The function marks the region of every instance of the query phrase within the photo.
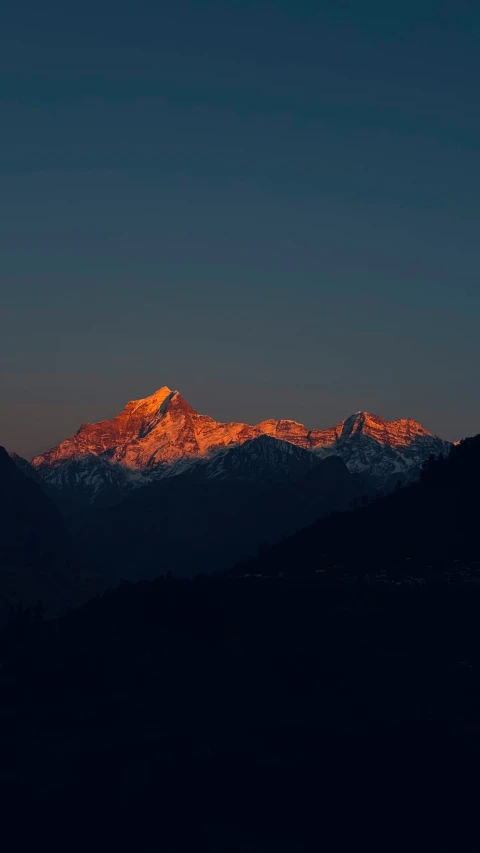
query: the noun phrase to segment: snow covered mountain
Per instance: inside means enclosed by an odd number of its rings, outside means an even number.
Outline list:
[[[159,478],[176,475],[201,462],[208,462],[209,477],[223,476],[226,468],[232,473],[239,464],[245,472],[246,455],[225,454],[227,450],[247,445],[248,465],[253,470],[266,465],[270,473],[285,460],[285,448],[275,447],[274,440],[280,445],[292,445],[317,459],[332,455],[341,457],[351,473],[367,473],[386,483],[396,479],[410,479],[416,476],[421,465],[430,456],[449,452],[450,444],[433,435],[418,423],[409,419],[388,422],[367,412],[358,412],[336,426],[325,430],[309,430],[303,425],[291,420],[267,420],[253,426],[241,423],[219,423],[207,416],[198,413],[175,391],[163,386],[154,394],[144,399],[129,402],[122,412],[111,421],[82,425],[78,431],[55,448],[32,460],[32,465],[48,484],[64,491],[85,496],[94,503],[108,503],[122,494]],[[307,456],[296,455],[298,465],[306,465]],[[271,439],[260,446],[253,441],[263,436]]]
[[[341,456],[351,473],[367,473],[387,484],[394,485],[398,479],[408,481],[416,478],[423,463],[431,456],[448,455],[452,444],[430,433],[419,423],[410,419],[404,419],[388,422],[378,416],[364,412],[357,412],[333,429],[338,435],[331,444],[318,445],[317,450],[322,456],[333,455]]]

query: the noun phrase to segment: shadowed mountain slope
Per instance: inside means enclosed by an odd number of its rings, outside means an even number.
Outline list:
[[[114,579],[150,577],[170,571],[181,575],[227,570],[237,559],[244,559],[326,513],[348,508],[354,499],[373,491],[365,477],[350,474],[342,460],[335,457],[319,461],[310,453],[292,445],[263,436],[229,450],[212,460],[199,462],[180,475],[151,483],[117,505],[93,511],[75,522],[75,534],[85,561],[93,563],[98,571]]]
[[[448,458],[431,459],[425,465],[419,482],[396,490],[366,506],[322,519],[284,541],[265,554],[249,563],[249,571],[266,573],[282,571],[290,573],[309,573],[340,563],[362,572],[378,566],[390,570],[401,565],[421,574],[435,566],[440,567],[446,563],[462,565],[480,562],[480,540],[478,534],[478,519],[480,511],[480,435],[460,442],[452,448]]]

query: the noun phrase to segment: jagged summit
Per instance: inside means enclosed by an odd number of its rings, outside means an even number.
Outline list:
[[[110,461],[122,464],[133,470],[141,471],[155,466],[172,464],[181,458],[207,455],[213,449],[240,442],[258,434],[256,430],[243,424],[219,424],[210,417],[198,414],[184,399],[179,392],[164,386],[153,394],[145,398],[128,402],[124,409],[110,421],[105,420],[92,424],[83,423],[77,433],[43,455],[35,457],[32,462],[35,468],[40,469],[71,459],[79,459],[90,455],[98,457],[107,455]]]
[[[168,386],[163,386],[160,388],[151,395],[150,395],[145,398],[141,398],[136,400],[128,401],[127,406],[142,404],[142,405],[152,403],[152,404],[157,403],[161,404],[164,399],[170,395],[178,393],[178,391],[170,389]]]
[[[154,413],[167,406],[174,394],[178,393],[177,391],[173,391],[166,386],[163,386],[150,396],[136,400],[129,401],[125,407],[124,411],[128,410],[132,414],[140,410],[146,415],[149,413]]]
[[[347,418],[342,424],[341,441],[360,433],[371,437],[381,444],[388,444],[392,446],[407,446],[417,437],[435,437],[419,423],[411,419],[398,419],[390,422],[372,413],[360,411]]]
[[[264,435],[314,453],[321,458],[333,455],[340,456],[352,472],[367,472],[384,479],[397,473],[410,475],[430,456],[446,452],[450,445],[430,433],[420,424],[410,419],[401,419],[389,422],[372,413],[359,411],[332,428],[312,431],[297,421],[268,419],[254,426],[243,423],[219,423],[207,416],[197,413],[184,399],[178,391],[163,385],[153,394],[145,398],[128,402],[124,409],[110,421],[82,425],[78,431],[55,448],[32,460],[32,465],[48,481],[55,484],[81,480],[95,485],[98,481],[139,483],[144,476],[157,477],[178,472],[197,458],[211,459],[222,450],[239,445]]]

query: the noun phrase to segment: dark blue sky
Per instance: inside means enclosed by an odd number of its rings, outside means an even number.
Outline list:
[[[256,421],[268,417],[290,417],[323,428],[362,408],[387,417],[412,416],[449,439],[480,431],[480,295],[479,278],[480,4],[475,2],[305,2],[188,2],[182,0],[61,3],[3,0],[0,42],[0,205],[1,209],[0,444],[28,455],[52,445],[85,422],[112,416],[128,399],[145,396],[164,384],[178,388],[194,407],[219,419]]]

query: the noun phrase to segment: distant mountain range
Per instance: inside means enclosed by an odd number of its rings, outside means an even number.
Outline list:
[[[293,420],[268,420],[252,426],[242,423],[223,424],[196,412],[177,392],[164,387],[148,398],[130,402],[114,420],[82,425],[78,432],[30,463],[14,454],[7,460],[11,470],[16,470],[25,490],[35,491],[39,505],[60,509],[63,521],[58,534],[59,551],[66,553],[71,549],[80,570],[112,580],[149,578],[169,571],[182,575],[226,571],[324,517],[370,503],[379,493],[392,491],[398,482],[416,482],[427,460],[449,454],[451,445],[409,418],[390,422],[366,412],[357,412],[330,430],[310,430]],[[3,498],[8,504],[8,488]]]
[[[390,422],[366,412],[357,412],[336,426],[325,430],[310,430],[293,420],[267,420],[253,426],[242,423],[220,423],[195,411],[178,392],[162,386],[153,396],[128,403],[123,411],[110,421],[82,425],[76,433],[48,452],[32,459],[33,470],[50,486],[62,492],[64,500],[83,500],[99,505],[110,505],[141,487],[166,477],[178,476],[195,466],[203,477],[217,479],[233,473],[242,478],[262,480],[268,471],[267,478],[288,479],[329,456],[340,456],[351,473],[367,475],[380,486],[389,489],[399,480],[410,481],[418,477],[422,464],[432,455],[448,454],[451,444],[430,433],[420,424],[410,419],[402,419]],[[238,447],[247,446],[247,452],[239,455]]]

